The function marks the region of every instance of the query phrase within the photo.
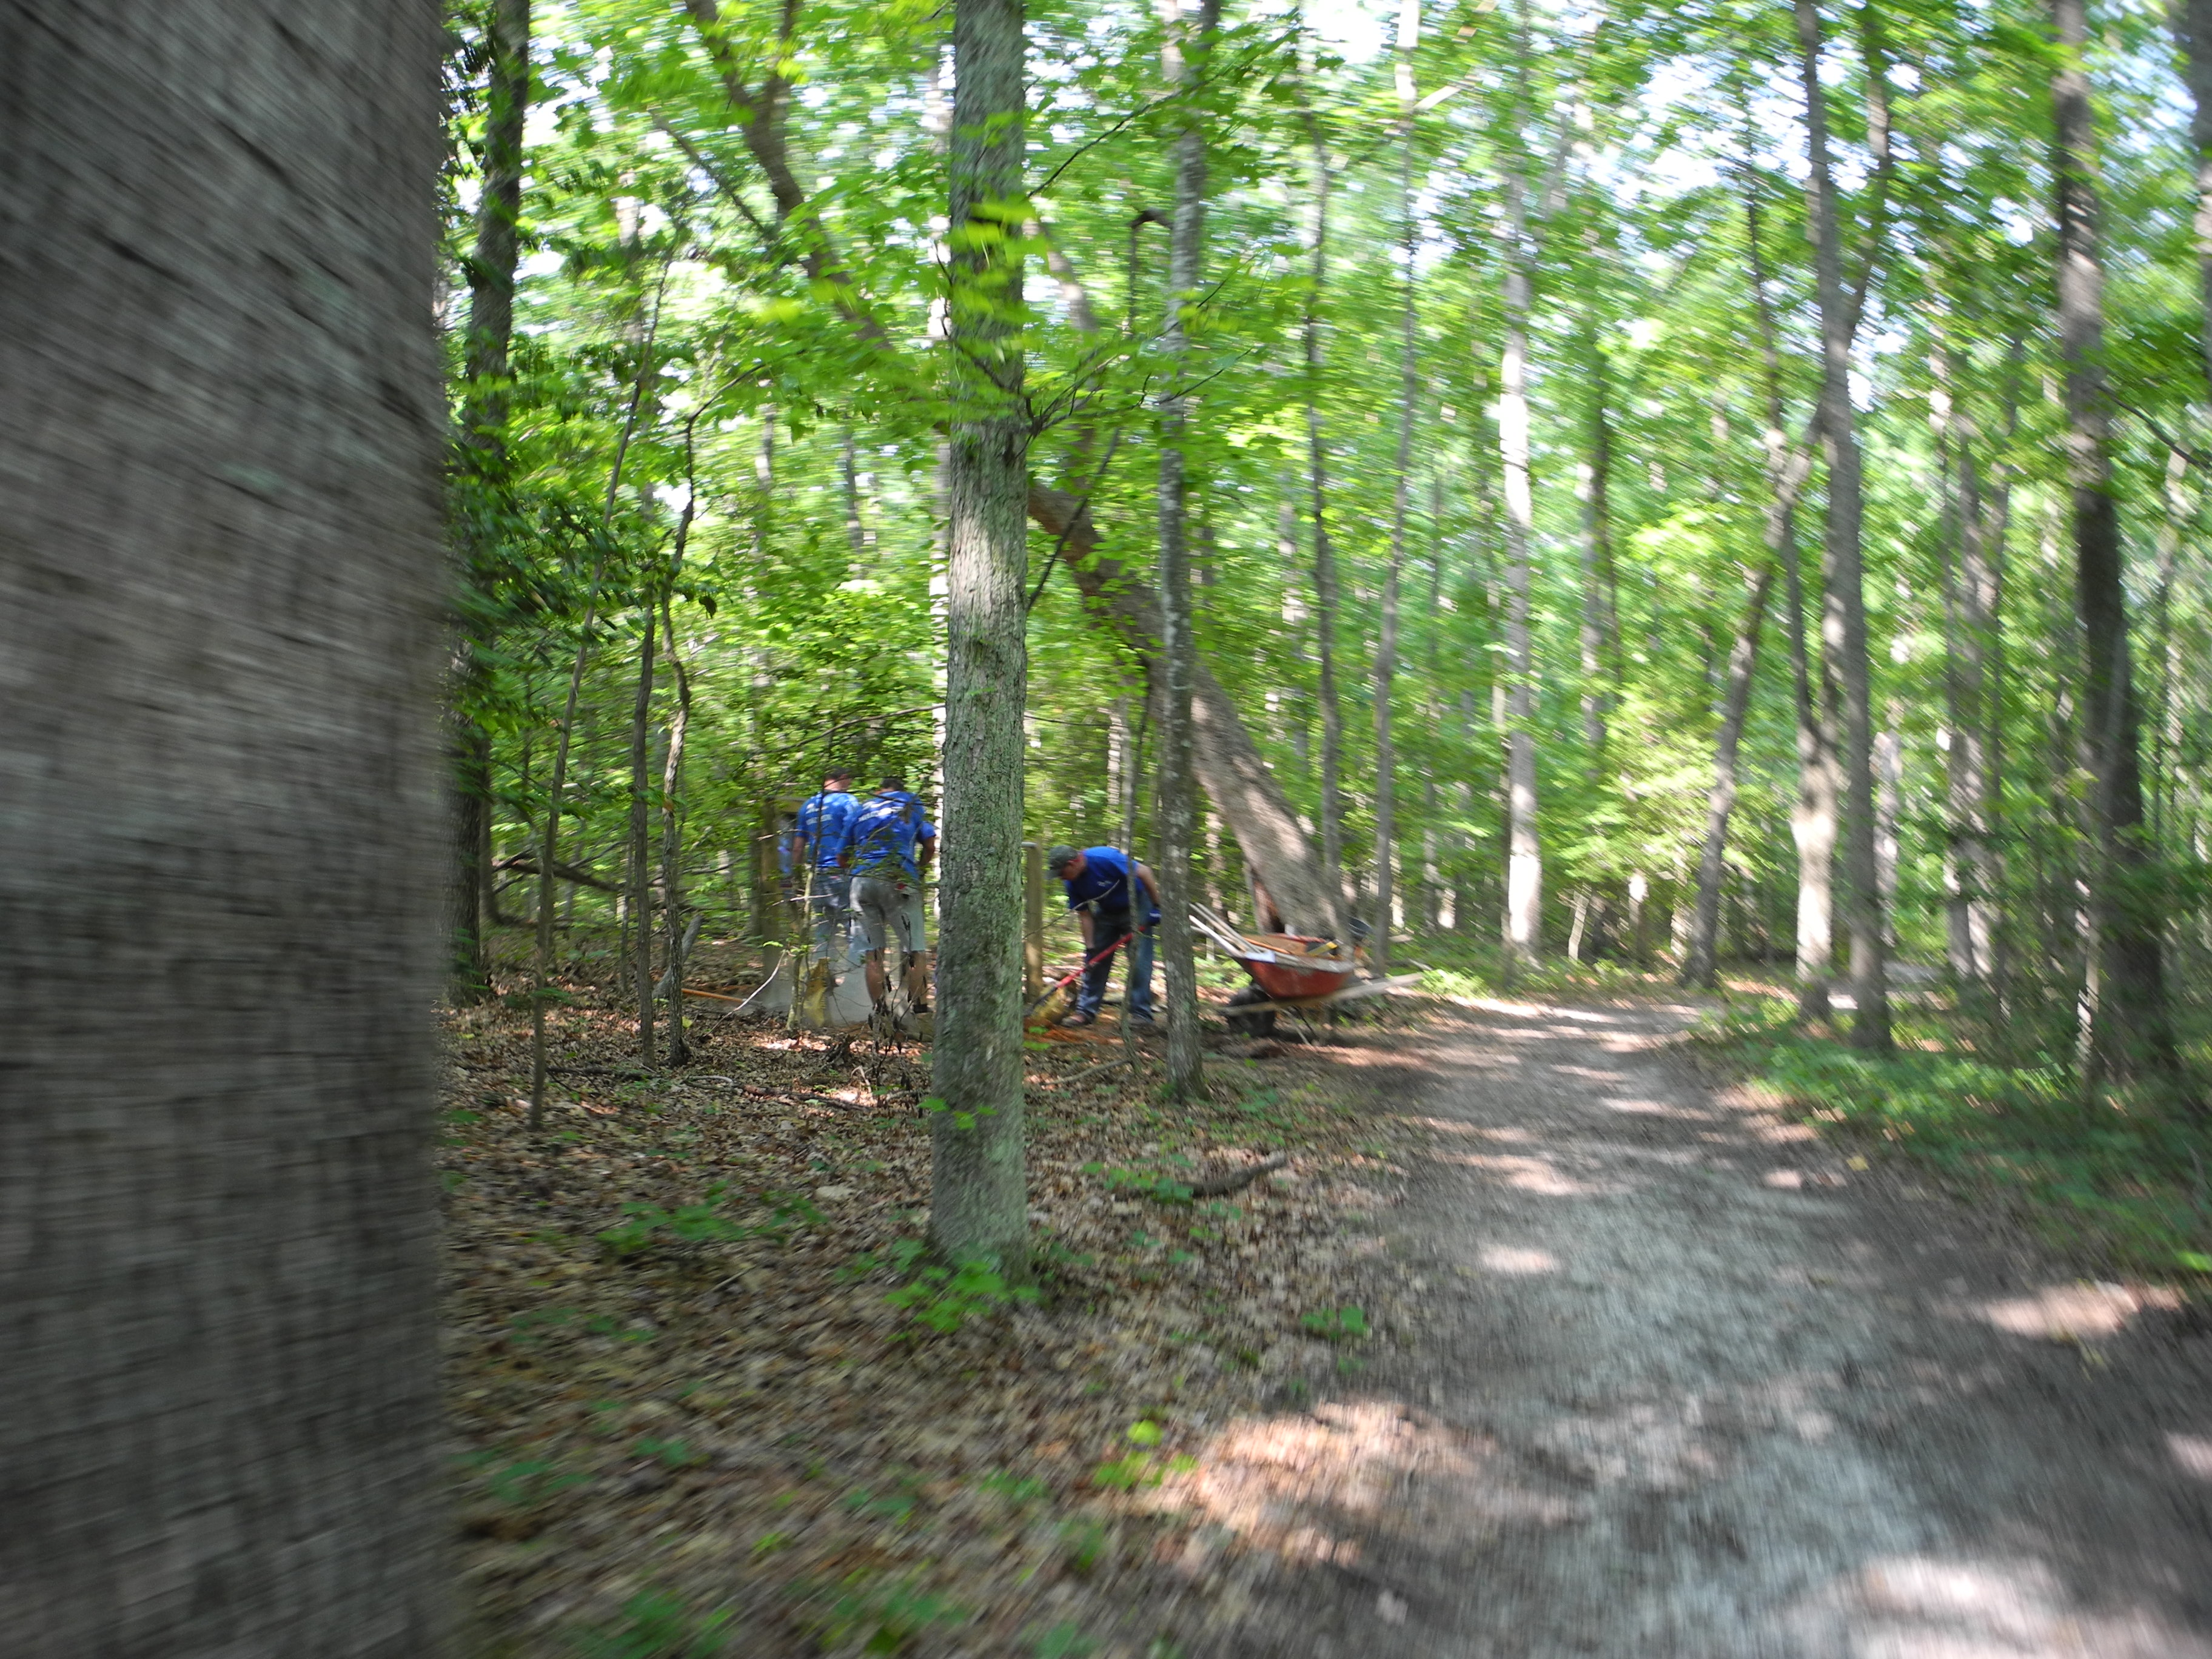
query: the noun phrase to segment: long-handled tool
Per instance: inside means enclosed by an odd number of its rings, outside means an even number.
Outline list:
[[[1023,1018],[1024,1022],[1048,1000],[1085,974],[1090,967],[1108,957],[1127,939],[1133,939],[1133,933],[1118,936],[1079,965],[1050,985],[1024,1010]]]

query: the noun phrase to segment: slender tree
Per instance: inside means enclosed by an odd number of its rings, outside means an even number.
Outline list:
[[[482,174],[473,250],[464,268],[470,295],[465,336],[464,372],[467,382],[458,423],[457,463],[476,489],[459,526],[463,559],[480,575],[489,572],[489,500],[505,479],[510,350],[524,167],[524,134],[530,90],[531,0],[495,0],[489,21]],[[491,920],[492,743],[476,711],[487,682],[480,624],[464,612],[457,629],[455,686],[449,701],[455,795],[453,885],[451,897],[453,984],[461,1000],[476,1000],[489,990],[483,938]]]
[[[1157,768],[1158,874],[1162,889],[1161,951],[1165,976],[1167,1037],[1164,1092],[1170,1100],[1188,1100],[1204,1087],[1194,935],[1190,916],[1193,849],[1198,830],[1192,723],[1192,691],[1197,661],[1191,582],[1188,463],[1185,447],[1193,399],[1179,385],[1172,389],[1162,410],[1158,495],[1161,618],[1160,736]],[[1196,105],[1190,105],[1175,145],[1175,193],[1164,348],[1174,375],[1188,374],[1188,310],[1199,302],[1203,268],[1207,160],[1205,129]],[[1221,0],[1200,0],[1194,27],[1181,0],[1162,0],[1164,76],[1171,88],[1188,90],[1202,70],[1218,31]]]
[[[1855,1046],[1880,1051],[1891,1046],[1884,938],[1877,870],[1871,677],[1863,579],[1863,479],[1850,387],[1851,346],[1856,319],[1845,285],[1825,101],[1820,79],[1820,24],[1815,0],[1794,0],[1808,143],[1808,213],[1811,226],[1822,347],[1821,439],[1826,465],[1826,508],[1824,544],[1822,639],[1840,687],[1845,805],[1844,872],[1851,988],[1856,1006],[1850,1036]]]
[[[1401,386],[1391,537],[1382,588],[1381,623],[1374,668],[1376,787],[1375,857],[1376,902],[1370,939],[1370,957],[1377,971],[1387,971],[1395,902],[1395,750],[1391,714],[1399,653],[1401,586],[1409,538],[1413,442],[1419,401],[1418,295],[1414,264],[1420,234],[1413,192],[1418,93],[1413,65],[1420,30],[1419,0],[1403,0],[1398,27],[1395,70],[1399,110],[1397,127],[1403,292],[1400,323]]]
[[[953,30],[957,80],[951,158],[949,337],[955,402],[951,437],[943,860],[931,1224],[937,1247],[954,1260],[987,1259],[1017,1271],[1025,1257],[1021,1000],[1023,713],[1027,675],[1023,631],[1029,416],[1024,402],[1021,227],[1027,220],[1022,164],[1024,126],[1024,15],[1021,0],[957,0]]]
[[[2051,12],[2060,55],[2052,82],[2056,199],[2057,321],[2063,363],[2075,564],[2075,603],[2081,641],[2080,763],[2092,781],[2087,808],[2091,835],[2086,994],[2091,1070],[2121,1079],[2172,1071],[2175,1060],[2152,877],[2156,858],[2146,831],[2139,755],[2140,706],[2131,668],[2119,510],[2112,471],[2096,143],[2090,86],[2083,58],[2087,33],[2084,0],[2051,0]]]

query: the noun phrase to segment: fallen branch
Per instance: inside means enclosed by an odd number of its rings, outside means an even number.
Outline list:
[[[1123,1055],[1089,1067],[1066,1078],[1055,1079],[1057,1085],[1066,1086],[1113,1069],[1133,1063],[1133,1056]]]
[[[1290,1160],[1288,1153],[1278,1153],[1258,1163],[1237,1170],[1205,1178],[1191,1183],[1190,1189],[1193,1198],[1216,1197],[1239,1190],[1263,1176],[1286,1166]]]
[[[726,994],[716,993],[687,986],[684,992],[684,995],[743,1004],[750,999]]]
[[[620,890],[617,886],[577,866],[556,860],[553,866],[554,875],[558,878],[605,892],[617,893]],[[536,858],[526,854],[516,854],[497,861],[493,867],[498,870],[511,871],[521,875],[534,875],[539,872],[539,863]]]

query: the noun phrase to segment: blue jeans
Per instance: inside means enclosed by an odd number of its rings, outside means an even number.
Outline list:
[[[1131,1018],[1151,1019],[1154,1013],[1151,984],[1154,950],[1154,936],[1149,928],[1134,935],[1133,942],[1124,945],[1124,952],[1109,952],[1100,957],[1086,969],[1077,1004],[1077,1012],[1095,1016],[1102,1007],[1117,954],[1128,954],[1131,958],[1127,981],[1126,1011]],[[1106,951],[1108,945],[1122,943],[1131,933],[1131,912],[1101,912],[1095,918],[1090,956]]]

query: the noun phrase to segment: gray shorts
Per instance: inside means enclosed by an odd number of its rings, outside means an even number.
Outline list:
[[[893,933],[899,938],[901,951],[910,954],[923,949],[919,884],[883,878],[858,876],[851,883],[852,905],[861,923],[869,951],[882,951]]]

